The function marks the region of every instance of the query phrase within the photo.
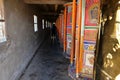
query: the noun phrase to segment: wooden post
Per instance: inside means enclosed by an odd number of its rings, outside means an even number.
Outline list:
[[[67,38],[66,34],[67,36],[67,7],[65,5],[64,14],[64,52],[66,52],[67,45],[67,41],[66,36]]]
[[[82,25],[81,27],[82,19],[82,0],[79,0],[78,5],[78,10],[79,8],[77,15],[78,13],[78,37],[77,35],[78,39],[78,44],[76,56],[76,77],[78,78],[79,77],[79,73],[81,70],[81,66],[82,66],[80,62],[79,64],[79,57],[81,61],[81,57],[78,56],[82,54],[81,51],[82,49],[80,44],[84,44],[82,43],[81,42],[81,36],[82,38],[81,33],[81,29]]]
[[[62,14],[60,14],[60,41],[62,44]]]
[[[71,65],[72,65],[74,61],[75,51],[75,38],[76,26],[76,0],[73,0],[73,4],[72,17],[72,39],[71,52],[71,57],[70,61]]]
[[[83,45],[84,47],[84,27],[85,13],[85,4],[86,0],[82,0],[81,2],[82,6],[81,4],[82,8],[82,12],[81,10],[82,15],[81,22],[81,34],[80,43],[80,47],[79,60],[78,62],[80,63],[78,65],[79,67],[78,71],[81,72],[83,67],[83,60],[84,50]]]

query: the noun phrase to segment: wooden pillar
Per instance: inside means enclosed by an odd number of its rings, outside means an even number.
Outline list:
[[[82,45],[80,45],[84,43],[81,43],[82,36],[81,35],[81,29],[82,25],[81,27],[82,19],[82,0],[79,0],[78,5],[78,9],[79,9],[77,13],[78,15],[78,37],[77,35],[78,39],[78,43],[76,57],[76,77],[79,77],[79,73],[80,73],[82,67],[82,63],[79,63],[79,60],[82,60],[81,54],[84,54],[80,51],[82,51],[82,47],[81,49]]]
[[[66,52],[67,44],[67,35],[66,37],[67,33],[67,7],[65,5],[64,14],[64,52]]]
[[[70,62],[72,65],[74,61],[75,51],[75,38],[76,26],[76,9],[77,5],[76,4],[76,0],[73,0],[73,4],[72,17],[72,39],[71,52],[71,57]]]

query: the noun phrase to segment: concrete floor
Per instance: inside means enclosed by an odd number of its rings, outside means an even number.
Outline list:
[[[27,68],[24,73],[19,80],[72,80],[68,75],[68,70],[69,60],[67,60],[67,59],[63,57],[62,52],[62,50],[57,42],[55,42],[55,43],[51,45],[50,38],[48,39],[49,38],[44,39],[46,40],[40,47],[37,52],[35,56],[28,67]]]

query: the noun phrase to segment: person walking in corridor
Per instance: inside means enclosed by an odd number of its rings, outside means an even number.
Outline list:
[[[57,33],[55,24],[53,23],[51,30],[51,39],[53,44],[56,38],[56,33]]]

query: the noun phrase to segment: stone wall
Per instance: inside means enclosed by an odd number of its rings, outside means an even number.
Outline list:
[[[43,30],[42,31],[41,22],[42,17],[36,13],[37,10],[33,10],[35,9],[30,6],[32,5],[28,5],[26,4],[21,0],[4,0],[5,12],[6,31],[7,41],[4,43],[0,43],[0,80],[15,80],[20,76],[22,72],[25,68],[34,54],[35,54],[35,52],[42,43],[43,42],[45,38],[46,32],[47,31]],[[38,16],[38,25],[39,27],[38,32],[34,32],[34,29],[33,24],[34,26],[33,20],[33,16],[35,13]]]

